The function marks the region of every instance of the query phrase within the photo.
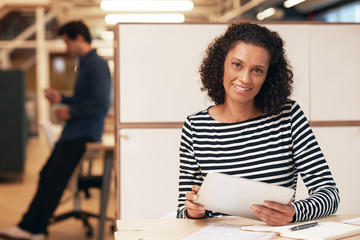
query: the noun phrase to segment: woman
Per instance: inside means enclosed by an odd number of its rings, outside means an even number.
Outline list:
[[[195,203],[201,183],[208,172],[214,171],[296,189],[298,172],[309,190],[309,198],[298,201],[293,200],[287,205],[267,201],[262,205],[255,205],[250,209],[259,219],[270,225],[284,225],[290,222],[305,221],[333,214],[337,210],[339,202],[339,193],[325,159],[304,114],[296,102],[289,99],[292,89],[293,75],[285,54],[283,41],[278,34],[258,25],[249,23],[231,24],[225,33],[209,45],[200,69],[203,88],[216,105],[188,117],[183,127],[180,150],[180,169],[178,218],[200,218],[221,216],[221,213],[206,211],[203,206]]]

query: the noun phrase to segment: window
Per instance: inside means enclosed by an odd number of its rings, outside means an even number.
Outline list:
[[[333,9],[318,14],[315,18],[317,21],[336,22],[356,22],[360,23],[360,1],[359,1],[349,4]]]

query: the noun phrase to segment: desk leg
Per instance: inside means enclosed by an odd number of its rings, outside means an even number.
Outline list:
[[[113,150],[106,150],[105,153],[104,169],[104,173],[102,182],[101,199],[100,211],[99,230],[99,240],[103,240],[104,234],[104,229],[106,217],[106,212],[107,208],[108,198],[110,190],[111,175],[113,164]]]

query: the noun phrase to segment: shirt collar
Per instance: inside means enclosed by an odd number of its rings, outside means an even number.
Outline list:
[[[93,49],[88,52],[88,53],[81,57],[79,62],[80,64],[81,65],[85,63],[94,56],[96,55],[96,49]]]

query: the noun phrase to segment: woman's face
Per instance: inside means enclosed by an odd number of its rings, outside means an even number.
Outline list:
[[[228,52],[224,64],[224,69],[223,84],[225,91],[225,103],[244,104],[254,104],[254,99],[260,90],[262,85],[265,81],[270,60],[270,56],[268,52],[265,48],[250,44],[247,44],[243,42],[239,42],[235,47]]]

